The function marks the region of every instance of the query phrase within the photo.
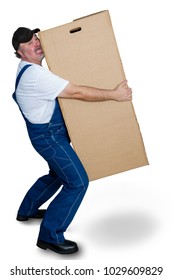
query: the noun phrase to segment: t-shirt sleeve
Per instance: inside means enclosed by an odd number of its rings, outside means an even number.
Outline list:
[[[67,85],[70,82],[54,74],[50,71],[46,69],[43,69],[43,71],[40,71],[39,75],[38,75],[36,84],[35,85],[36,89],[35,87],[36,92],[39,92],[40,96],[41,94],[42,99],[51,100],[53,100],[57,98],[58,96]]]

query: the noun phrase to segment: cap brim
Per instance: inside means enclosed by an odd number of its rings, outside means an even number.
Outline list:
[[[37,28],[33,30],[32,31],[33,35],[34,34],[39,32],[40,30],[41,29]]]

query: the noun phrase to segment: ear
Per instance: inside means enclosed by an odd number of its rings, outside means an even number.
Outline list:
[[[24,58],[24,56],[23,52],[19,49],[18,48],[17,53],[21,56],[19,57]]]

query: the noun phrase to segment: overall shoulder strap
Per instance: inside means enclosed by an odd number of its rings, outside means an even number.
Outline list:
[[[15,92],[16,90],[18,85],[21,77],[26,69],[31,66],[33,65],[30,64],[28,64],[24,66],[19,73],[16,79],[15,88]]]

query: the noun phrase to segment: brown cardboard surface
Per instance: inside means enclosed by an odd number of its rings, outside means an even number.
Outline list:
[[[100,178],[143,166],[148,164],[146,153],[138,122],[137,121],[132,102],[118,102],[114,101],[94,102],[88,102],[61,98],[59,101],[72,143],[75,150],[82,162],[88,174],[90,180],[94,180]],[[123,68],[112,26],[110,16],[108,11],[104,11],[84,17],[74,21],[39,33],[40,38],[45,54],[45,56],[49,69],[56,74],[76,84],[84,85],[108,89],[112,89],[126,78]]]

